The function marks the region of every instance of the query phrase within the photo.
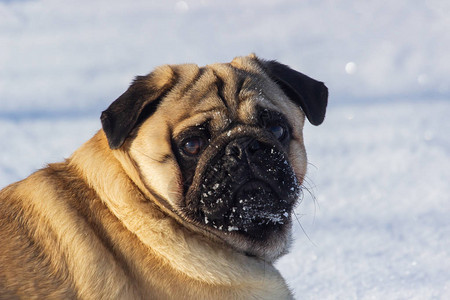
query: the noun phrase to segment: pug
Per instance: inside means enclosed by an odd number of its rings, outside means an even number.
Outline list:
[[[160,66],[146,76],[138,76],[128,89],[101,114],[102,129],[64,162],[51,164],[26,178],[3,189],[0,194],[0,299],[293,299],[293,294],[282,277],[272,263],[289,250],[293,210],[300,197],[307,167],[302,131],[306,117],[313,125],[321,125],[325,116],[328,92],[324,84],[275,61],[267,61],[251,55],[235,58],[232,62],[199,67],[193,64]]]

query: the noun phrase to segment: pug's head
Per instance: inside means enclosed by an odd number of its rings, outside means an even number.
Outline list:
[[[328,92],[324,84],[275,61],[265,61],[252,55],[235,58],[231,63],[210,65],[203,67],[189,64],[159,67],[147,76],[137,77],[129,89],[103,112],[101,120],[111,149],[128,154],[137,176],[130,176],[143,191],[165,211],[190,228],[209,236],[223,241],[240,252],[270,260],[274,260],[286,251],[290,240],[291,218],[294,207],[301,194],[301,185],[306,172],[306,156],[302,133],[305,117],[314,125],[322,124],[325,114]]]

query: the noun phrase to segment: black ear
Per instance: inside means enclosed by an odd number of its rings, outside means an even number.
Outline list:
[[[296,71],[285,65],[274,61],[261,61],[270,77],[274,80],[291,100],[300,106],[311,124],[315,125],[319,125],[324,121],[328,98],[328,89],[323,83],[315,80],[301,73]]]
[[[146,76],[138,76],[127,90],[106,109],[101,115],[102,126],[108,140],[109,145],[111,149],[117,149],[121,146],[132,131],[136,127],[152,114],[156,111],[158,105],[171,85],[169,77],[168,80],[155,79],[156,74],[152,73]],[[154,83],[159,81],[159,85]]]

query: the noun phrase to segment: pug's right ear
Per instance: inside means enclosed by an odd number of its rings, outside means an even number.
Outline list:
[[[170,66],[162,66],[146,76],[138,76],[126,91],[107,108],[101,115],[102,126],[107,138],[109,145],[111,149],[116,149],[120,148],[133,129],[139,125],[147,118],[155,112],[161,100],[173,85],[176,75]]]

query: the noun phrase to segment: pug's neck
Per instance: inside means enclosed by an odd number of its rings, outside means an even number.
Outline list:
[[[95,190],[117,222],[127,229],[119,236],[114,232],[109,232],[112,241],[126,262],[125,266],[140,284],[146,295],[151,292],[152,280],[156,278],[167,277],[167,290],[171,291],[170,296],[176,298],[178,290],[180,296],[189,295],[195,298],[197,290],[199,295],[205,295],[205,289],[210,291],[211,299],[218,295],[226,295],[231,298],[280,299],[292,298],[284,280],[272,264],[240,253],[222,243],[216,243],[198,233],[193,232],[158,207],[149,195],[144,195],[140,183],[130,179],[137,176],[129,167],[127,171],[109,148],[102,129],[89,141],[76,151],[69,160],[69,165],[79,170],[87,184]],[[179,280],[171,280],[170,276],[177,276]],[[147,267],[150,263],[159,267]],[[160,290],[158,295],[164,295],[164,291]]]

